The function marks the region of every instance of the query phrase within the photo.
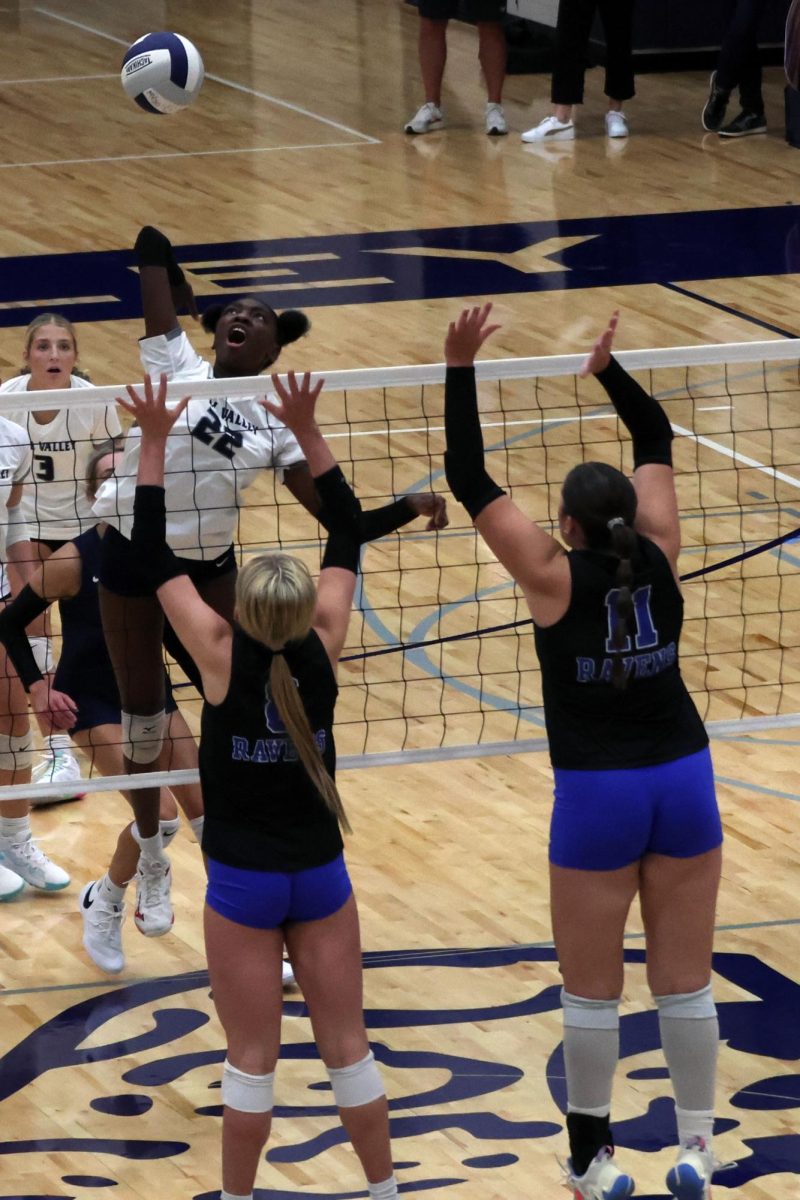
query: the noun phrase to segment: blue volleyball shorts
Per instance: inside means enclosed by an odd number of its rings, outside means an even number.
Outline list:
[[[695,857],[719,846],[724,838],[716,799],[710,750],[706,747],[702,751],[670,762],[639,768],[600,771],[555,769],[555,800],[551,820],[549,862],[562,867],[590,870],[615,870],[637,861],[650,853],[679,858]]]
[[[320,866],[293,872],[283,872],[252,870],[229,866],[209,858],[206,903],[216,912],[237,924],[260,929],[278,928],[289,922],[318,920],[330,916],[341,908],[353,892],[343,855],[339,854],[334,860]]]

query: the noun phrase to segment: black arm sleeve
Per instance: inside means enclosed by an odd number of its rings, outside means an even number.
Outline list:
[[[619,417],[631,435],[635,467],[653,463],[672,466],[671,443],[674,436],[669,420],[658,402],[645,391],[612,356],[608,367],[598,373],[596,377],[607,393]]]
[[[315,477],[314,483],[322,504],[322,509],[319,518],[328,532],[328,538],[322,561],[322,567],[338,567],[358,573],[363,515],[360,503],[337,464],[320,476]]]
[[[505,493],[490,476],[485,468],[483,440],[478,411],[474,367],[448,367],[446,372],[445,391],[445,432],[446,436],[445,475],[453,495],[466,509],[473,521],[488,504]]]
[[[362,510],[359,529],[359,539],[361,544],[373,541],[399,529],[409,523],[417,515],[405,497],[402,497],[379,508],[364,511]],[[327,513],[324,506],[316,516],[326,530],[331,528]]]
[[[30,622],[47,610],[50,606],[49,602],[36,594],[27,584],[15,599],[0,612],[0,641],[4,646],[26,692],[30,690],[31,685],[44,678],[36,663],[31,646],[25,631]]]
[[[137,485],[135,490],[133,526],[131,536],[131,544],[136,550],[139,563],[151,580],[154,590],[170,579],[186,573],[185,568],[166,543],[166,513],[164,488],[152,485]]]
[[[166,269],[170,285],[174,287],[180,286],[185,280],[184,272],[175,259],[171,243],[167,237],[157,229],[151,226],[144,226],[137,237],[134,248],[139,266],[160,266]]]

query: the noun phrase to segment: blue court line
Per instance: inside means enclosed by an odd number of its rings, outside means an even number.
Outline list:
[[[796,332],[791,332],[763,320],[740,311],[726,304],[714,300],[673,283],[663,282],[662,287],[697,301],[752,324],[778,334],[782,337],[792,339],[798,336]]]
[[[800,794],[782,791],[765,787],[745,781],[721,776],[715,774],[714,778],[717,783],[753,792],[760,795],[768,796],[774,798],[781,798],[796,801],[800,801]]]

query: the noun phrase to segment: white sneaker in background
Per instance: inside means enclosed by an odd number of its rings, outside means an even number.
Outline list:
[[[292,987],[296,981],[294,973],[290,961],[285,956],[282,962],[282,984],[284,988]]]
[[[58,795],[38,798],[34,797],[30,801],[32,805],[57,803],[61,801],[80,799],[86,794],[81,788],[82,778],[80,766],[76,758],[70,752],[59,749],[53,752],[45,750],[42,759],[33,767],[31,783],[51,783],[64,786],[64,790]]]
[[[411,119],[404,127],[404,131],[409,134],[423,134],[443,128],[445,123],[443,111],[436,105],[431,102],[427,102],[422,105]]]
[[[626,138],[629,134],[629,127],[627,119],[624,113],[618,110],[608,110],[605,115],[605,121],[606,133],[609,138]]]
[[[24,887],[24,881],[21,876],[4,865],[0,862],[0,902],[10,901],[18,895]]]
[[[486,133],[490,136],[502,136],[508,134],[508,125],[502,105],[494,102],[491,102],[486,105],[485,119]]]
[[[165,858],[146,859],[141,856],[135,878],[137,893],[134,921],[140,932],[149,937],[159,937],[169,932],[174,922],[174,915],[171,903],[171,867],[169,861]]]
[[[575,127],[572,121],[563,122],[553,115],[546,117],[537,125],[521,134],[521,140],[527,143],[541,141],[560,141],[573,140],[575,136]]]
[[[4,865],[30,885],[40,890],[49,891],[61,890],[69,885],[70,877],[63,869],[54,864],[36,844],[31,835],[14,840],[9,837],[0,837],[0,853]]]
[[[98,889],[98,881],[92,881],[84,886],[80,894],[79,907],[83,921],[83,944],[90,958],[101,970],[114,974],[121,972],[126,965],[122,945],[122,926],[125,914],[125,904],[117,904],[103,898]]]

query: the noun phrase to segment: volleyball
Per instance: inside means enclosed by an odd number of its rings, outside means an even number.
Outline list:
[[[124,56],[121,74],[122,85],[127,94],[145,111],[156,114],[170,114],[185,108],[196,99],[204,80],[204,65],[200,54],[194,44],[180,34],[169,32],[156,32],[144,35],[131,45]]]

